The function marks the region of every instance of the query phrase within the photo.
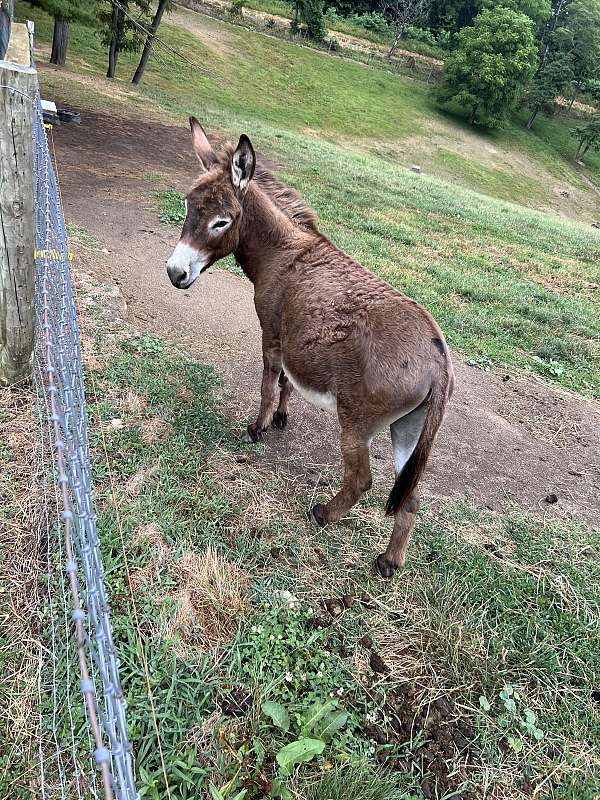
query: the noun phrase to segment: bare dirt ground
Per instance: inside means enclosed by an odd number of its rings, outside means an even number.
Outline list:
[[[169,185],[184,191],[197,170],[185,126],[175,127],[145,119],[104,114],[82,108],[82,126],[61,126],[54,132],[66,221],[83,229],[99,243],[75,245],[77,268],[107,283],[117,283],[127,303],[130,322],[141,329],[157,333],[204,362],[213,364],[223,377],[225,409],[243,428],[258,408],[261,369],[260,332],[253,306],[251,283],[214,267],[188,291],[174,290],[167,278],[164,264],[179,236],[177,229],[159,224],[151,184],[144,175],[159,172]],[[600,487],[600,406],[574,395],[555,390],[526,375],[484,373],[455,356],[458,386],[426,477],[425,493],[430,499],[471,496],[478,506],[500,510],[510,504],[558,518],[568,513],[593,525],[597,522]],[[269,433],[265,449],[257,448],[256,459],[268,467],[301,476],[316,485],[320,474],[335,475],[339,460],[336,419],[294,397],[287,431]],[[373,444],[373,464],[377,488],[387,492],[392,483],[391,452],[387,437],[381,436]],[[555,494],[559,502],[548,503],[546,497]]]

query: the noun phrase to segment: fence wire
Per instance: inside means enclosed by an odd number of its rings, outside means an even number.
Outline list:
[[[44,460],[45,522],[48,538],[48,596],[46,614],[48,633],[48,672],[44,685],[44,732],[40,749],[42,798],[93,798],[137,800],[125,714],[125,702],[119,679],[119,663],[114,644],[95,519],[81,346],[69,262],[66,232],[54,168],[50,156],[38,90],[33,102],[36,294],[36,342],[34,356],[34,378],[41,435],[40,451]]]

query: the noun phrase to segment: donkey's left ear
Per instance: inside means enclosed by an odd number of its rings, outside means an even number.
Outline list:
[[[234,186],[242,191],[245,190],[253,176],[255,168],[256,159],[253,147],[248,137],[242,133],[237,147],[233,155],[231,165],[232,182]]]

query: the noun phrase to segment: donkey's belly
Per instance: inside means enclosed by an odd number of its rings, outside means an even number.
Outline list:
[[[336,395],[331,392],[320,392],[303,385],[290,373],[287,367],[283,364],[283,369],[286,375],[294,387],[300,394],[306,400],[313,405],[324,410],[337,410],[337,400]]]

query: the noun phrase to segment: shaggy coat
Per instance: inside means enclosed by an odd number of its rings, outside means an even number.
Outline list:
[[[180,240],[168,263],[168,274],[174,286],[185,289],[214,262],[231,252],[254,286],[255,306],[262,330],[263,368],[260,409],[256,421],[248,426],[247,439],[257,441],[270,426],[285,428],[292,387],[318,407],[336,411],[340,425],[344,476],[342,488],[328,503],[312,507],[310,516],[319,526],[339,521],[371,485],[369,450],[373,435],[390,425],[396,477],[385,511],[396,518],[388,549],[375,560],[380,575],[390,577],[403,562],[418,506],[418,487],[453,388],[453,371],[449,351],[439,326],[425,309],[378,278],[336,247],[318,231],[316,215],[295,191],[283,185],[269,170],[257,164],[250,140],[243,135],[235,151],[230,145],[215,153],[197,119],[190,119],[194,147],[204,171],[186,195],[186,217]]]

